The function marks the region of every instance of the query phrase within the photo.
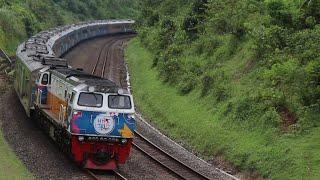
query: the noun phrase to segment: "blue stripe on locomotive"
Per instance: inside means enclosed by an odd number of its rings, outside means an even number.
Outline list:
[[[121,113],[112,116],[113,126],[109,128],[111,129],[104,131],[108,133],[102,133],[103,131],[102,132],[98,130],[101,125],[96,123],[97,119],[100,116],[104,117],[108,116],[105,113],[88,111],[81,111],[81,115],[77,116],[78,115],[74,115],[71,125],[72,133],[74,133],[86,135],[96,135],[111,136],[124,137],[126,136],[122,133],[125,131],[133,134],[133,133],[136,128],[135,123],[135,119],[133,118],[129,118],[128,114]],[[109,118],[111,118],[110,115]]]

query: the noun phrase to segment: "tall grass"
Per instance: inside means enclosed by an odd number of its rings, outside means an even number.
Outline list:
[[[163,82],[159,77],[158,71],[152,67],[152,54],[142,47],[141,43],[136,39],[129,43],[126,53],[132,80],[134,98],[139,110],[159,128],[170,136],[192,148],[199,152],[205,158],[211,158],[218,154],[222,154],[231,162],[240,169],[251,171],[257,171],[264,176],[273,179],[316,179],[320,178],[319,156],[320,152],[320,128],[315,128],[302,135],[288,134],[283,136],[277,129],[266,123],[260,118],[267,119],[278,115],[270,112],[263,117],[257,116],[254,123],[245,119],[245,115],[238,122],[234,122],[228,115],[226,111],[230,108],[228,103],[218,103],[209,98],[200,98],[201,91],[193,91],[187,95],[183,95],[175,88]],[[235,81],[236,86],[231,90],[241,95],[242,84]],[[229,70],[229,66],[242,66],[245,62],[235,64],[231,62],[236,60],[237,55],[225,68]],[[244,60],[251,56],[240,50],[238,55],[243,54]],[[239,101],[243,97],[233,97],[231,101]],[[246,112],[245,105],[242,110]]]

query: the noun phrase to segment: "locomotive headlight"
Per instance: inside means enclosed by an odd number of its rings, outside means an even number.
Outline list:
[[[82,116],[82,112],[80,111],[74,111],[73,114],[73,116],[76,116],[81,117]]]
[[[84,136],[78,136],[78,140],[80,141],[84,141]]]
[[[95,92],[95,87],[91,86],[88,88],[88,91],[92,93],[93,92]]]
[[[127,142],[127,139],[121,139],[121,143],[124,144]]]

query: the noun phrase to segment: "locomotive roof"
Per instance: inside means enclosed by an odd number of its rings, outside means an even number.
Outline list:
[[[119,87],[113,81],[96,76],[87,73],[81,70],[74,69],[68,68],[61,68],[59,67],[55,69],[54,68],[53,72],[57,72],[57,74],[55,73],[57,75],[61,77],[59,78],[63,78],[70,82],[70,83],[76,85],[74,86],[81,84],[85,84],[90,87],[90,86],[95,87],[95,91],[97,92],[110,93],[117,93],[119,89]]]

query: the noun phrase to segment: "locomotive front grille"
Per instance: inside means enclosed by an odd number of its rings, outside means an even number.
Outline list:
[[[98,164],[104,164],[110,160],[114,158],[114,153],[112,152],[104,152],[100,151],[96,153],[93,156],[93,161]]]

